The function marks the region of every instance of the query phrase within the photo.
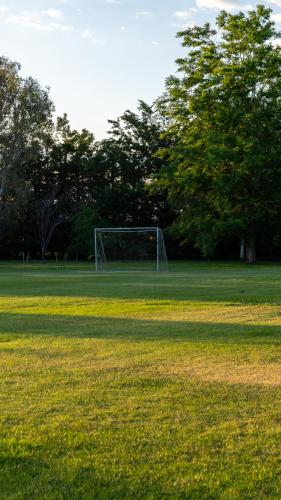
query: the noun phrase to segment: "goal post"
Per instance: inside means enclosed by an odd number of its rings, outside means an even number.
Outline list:
[[[162,230],[158,227],[128,227],[106,228],[94,228],[94,244],[95,264],[97,272],[118,271],[145,271],[164,272],[168,270],[168,263],[164,239]]]

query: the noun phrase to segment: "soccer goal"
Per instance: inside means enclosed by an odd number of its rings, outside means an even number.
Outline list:
[[[95,259],[96,272],[117,271],[152,271],[159,272],[168,270],[168,265],[164,239],[163,234],[161,229],[157,227],[135,227],[131,228],[95,228],[94,233]]]

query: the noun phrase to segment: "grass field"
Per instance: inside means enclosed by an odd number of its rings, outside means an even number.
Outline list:
[[[170,274],[135,273],[95,274],[91,265],[69,265],[58,270],[50,265],[40,266],[0,265],[0,498],[7,499],[144,499],[177,498],[242,499],[281,498],[281,266],[263,265],[252,267],[236,264],[172,263]]]

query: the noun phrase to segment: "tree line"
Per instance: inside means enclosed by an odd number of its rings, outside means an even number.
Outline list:
[[[0,258],[18,258],[21,252],[34,258],[67,254],[71,258],[91,258],[93,254],[92,234],[94,226],[159,226],[164,229],[170,258],[202,257],[231,258],[245,258],[251,263],[255,262],[257,248],[259,258],[279,259],[281,254],[281,52],[278,33],[271,19],[271,10],[260,5],[247,13],[230,14],[223,10],[217,18],[215,28],[208,23],[186,29],[178,34],[186,55],[177,60],[178,73],[167,78],[165,92],[151,105],[139,100],[138,112],[127,111],[116,120],[109,120],[108,137],[98,142],[91,132],[73,130],[66,115],[53,120],[54,106],[47,91],[33,78],[21,78],[19,65],[5,57],[0,58]]]

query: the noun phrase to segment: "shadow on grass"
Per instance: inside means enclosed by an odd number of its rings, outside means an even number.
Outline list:
[[[163,473],[159,480],[152,479],[147,471],[140,472],[132,467],[126,472],[117,472],[110,464],[102,470],[101,467],[91,466],[80,466],[70,471],[68,466],[67,470],[64,463],[57,463],[55,467],[39,458],[35,459],[8,456],[0,458],[0,464],[1,498],[9,498],[36,499],[41,497],[48,499],[56,498],[67,499],[78,499],[82,498],[89,499],[110,499],[153,498],[158,499],[171,498],[171,486],[169,495],[161,482],[165,479]],[[205,484],[195,484],[187,488],[199,498],[216,499],[210,488]],[[186,498],[186,487],[178,486],[175,498]]]
[[[281,344],[281,326],[271,325],[253,325],[234,323],[220,323],[181,321],[164,321],[132,319],[124,318],[54,315],[18,314],[0,313],[0,343],[8,342],[16,337],[31,336],[44,336],[70,338],[90,338],[116,340],[171,342],[210,342],[231,343],[268,344]]]
[[[227,302],[255,304],[260,303],[280,304],[281,290],[281,266],[264,266],[252,268],[235,265],[214,265],[206,263],[196,264],[187,265],[183,273],[172,272],[167,274],[145,273],[96,274],[93,270],[76,268],[71,271],[62,269],[58,272],[52,268],[34,268],[24,268],[19,272],[12,272],[12,267],[2,267],[0,271],[1,295],[8,296],[39,296],[51,297],[55,296],[68,297],[82,297],[106,299],[137,300],[144,300],[193,301]]]

